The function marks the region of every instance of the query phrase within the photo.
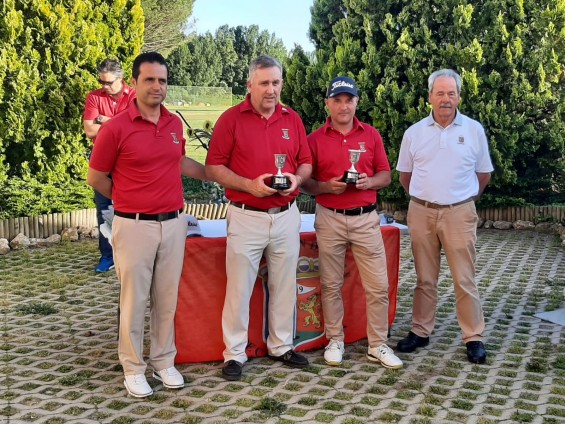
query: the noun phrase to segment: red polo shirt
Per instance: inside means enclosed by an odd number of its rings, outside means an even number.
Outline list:
[[[318,181],[324,182],[336,177],[343,177],[344,172],[352,166],[349,160],[349,149],[362,150],[359,162],[354,166],[357,171],[371,176],[380,171],[390,171],[390,167],[381,136],[376,129],[354,117],[353,129],[345,136],[331,127],[331,121],[329,117],[323,126],[308,136],[308,142],[312,152],[313,162],[312,178]],[[320,205],[330,208],[348,209],[373,204],[377,201],[377,192],[373,190],[359,190],[353,185],[348,185],[345,191],[340,195],[326,193],[317,195],[316,200]]]
[[[93,120],[100,115],[111,117],[115,116],[119,112],[126,109],[129,105],[136,97],[135,91],[123,82],[123,89],[117,98],[106,93],[103,88],[92,91],[87,95],[83,116],[83,120]]]
[[[288,107],[277,104],[275,111],[270,118],[266,119],[253,108],[248,95],[243,102],[229,109],[221,115],[215,126],[206,160],[206,165],[223,165],[242,177],[253,179],[264,173],[276,174],[275,154],[286,154],[286,163],[282,171],[295,174],[298,166],[305,163],[311,165],[311,155],[308,147],[305,130],[301,120],[297,113]],[[298,190],[288,196],[282,196],[277,193],[271,196],[259,198],[249,193],[226,188],[226,197],[232,201],[247,204],[254,207],[264,209],[281,206],[288,203],[298,195]]]
[[[180,160],[185,154],[185,141],[182,123],[178,117],[170,113],[165,107],[161,106],[161,114],[157,125],[142,118],[138,110],[135,101],[124,112],[120,113],[100,128],[90,161],[90,167],[98,171],[111,173],[113,182],[112,195],[115,209],[122,212],[157,214],[181,209],[184,205],[180,166]]]

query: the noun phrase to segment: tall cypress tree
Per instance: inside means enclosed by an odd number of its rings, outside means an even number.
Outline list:
[[[308,66],[304,72],[311,72],[322,64],[323,69],[318,76],[326,82],[336,74],[348,74],[358,81],[361,93],[359,117],[375,125],[383,135],[391,163],[395,165],[403,133],[409,126],[429,113],[427,78],[434,70],[447,67],[457,70],[463,78],[461,111],[485,125],[496,170],[494,179],[485,197],[489,204],[565,202],[565,150],[563,73],[565,61],[565,0],[453,0],[431,1],[315,0],[310,34],[315,43],[317,62]],[[320,112],[302,107],[291,102],[311,125],[320,121]],[[404,198],[404,193],[396,181],[391,188],[384,190],[381,197],[398,200]],[[284,99],[293,97],[292,91],[283,91]]]

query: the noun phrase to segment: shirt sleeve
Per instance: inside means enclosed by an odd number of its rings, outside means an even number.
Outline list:
[[[229,162],[234,146],[235,140],[235,127],[233,119],[230,119],[229,113],[225,113],[220,116],[214,128],[210,142],[205,164],[208,165],[222,165],[227,166]]]
[[[476,163],[475,172],[482,173],[486,173],[491,172],[494,170],[490,156],[488,143],[484,129],[481,125],[479,125],[478,134],[479,152],[479,156]]]
[[[372,132],[372,136],[375,141],[375,154],[373,158],[373,168],[375,171],[375,173],[382,171],[389,171],[391,170],[390,166],[382,138],[379,132],[375,128],[371,127]]]
[[[413,158],[411,152],[411,138],[407,130],[404,135],[402,140],[397,163],[396,170],[400,172],[413,172]]]
[[[103,125],[97,135],[96,142],[93,146],[93,150],[90,158],[89,165],[92,169],[102,172],[107,172],[111,173],[114,167],[118,152],[117,143],[118,138],[113,127],[108,125]]]
[[[297,120],[297,126],[299,137],[299,149],[297,161],[297,165],[306,164],[312,164],[312,156],[307,137],[304,125],[297,113],[294,118]]]
[[[85,106],[83,116],[83,120],[93,120],[100,115],[99,110],[99,105],[96,96],[92,92],[87,95],[87,97],[85,102]]]

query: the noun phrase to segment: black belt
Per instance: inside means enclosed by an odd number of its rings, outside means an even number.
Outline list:
[[[237,202],[231,202],[231,205],[242,209],[251,211],[262,212],[270,214],[275,214],[286,211],[287,210],[291,207],[294,202],[294,200],[291,201],[291,202],[285,205],[278,207],[266,209],[262,209],[253,207],[248,205]]]
[[[161,222],[176,218],[178,218],[179,214],[183,212],[183,209],[179,209],[178,211],[175,211],[157,214],[133,213],[128,213],[122,212],[115,210],[114,213],[117,216],[130,219],[135,219]]]
[[[472,197],[462,201],[451,204],[445,205],[435,203],[426,201],[413,196],[411,196],[411,200],[424,206],[430,208],[435,209],[448,208],[464,204],[473,200],[473,198]]]
[[[372,212],[376,209],[376,205],[372,203],[372,205],[348,209],[341,209],[327,208],[334,212],[342,214],[348,216],[353,216],[360,215],[366,213]]]

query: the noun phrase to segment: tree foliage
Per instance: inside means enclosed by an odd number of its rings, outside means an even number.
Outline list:
[[[4,201],[13,188],[21,187],[20,181],[29,183],[30,188],[39,184],[50,185],[73,186],[75,181],[83,182],[87,167],[87,157],[90,146],[83,133],[82,114],[86,93],[97,86],[95,69],[99,62],[108,56],[120,59],[125,69],[129,69],[142,44],[143,30],[143,13],[139,0],[37,0],[32,2],[23,0],[4,0],[0,8],[0,117],[0,185]],[[0,206],[0,215],[10,214],[4,202]]]
[[[166,56],[173,50],[180,45],[186,40],[185,34],[193,8],[194,0],[141,0],[141,4],[143,8],[145,17],[145,36],[142,51],[157,51]]]
[[[261,54],[267,54],[277,58],[283,62],[286,58],[287,52],[282,41],[274,35],[265,30],[260,31],[258,25],[230,27],[226,25],[219,27],[214,35],[207,33],[203,35],[192,34],[187,42],[175,49],[168,58],[170,69],[170,85],[196,85],[211,86],[215,85],[232,87],[232,92],[237,95],[245,94],[248,66],[252,59]]]
[[[421,0],[403,1],[389,0],[314,0],[310,35],[316,46],[316,58],[307,62],[300,50],[294,49],[287,68],[297,70],[286,78],[287,85],[282,98],[299,111],[310,128],[320,125],[326,117],[321,107],[325,90],[330,79],[339,74],[346,74],[356,79],[360,89],[359,117],[379,128],[383,135],[391,163],[395,166],[403,133],[409,126],[429,113],[427,78],[434,70],[447,67],[457,70],[463,78],[461,111],[482,123],[486,129],[495,168],[494,177],[485,197],[485,203],[544,203],[565,201],[565,140],[563,76],[565,60],[565,0],[450,0],[435,1]],[[382,197],[397,200],[403,199],[405,195],[396,181],[390,188],[382,191]]]

